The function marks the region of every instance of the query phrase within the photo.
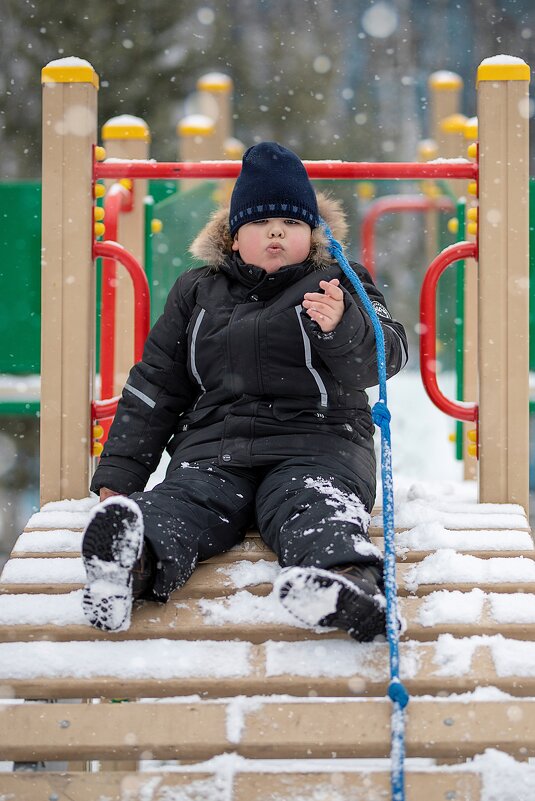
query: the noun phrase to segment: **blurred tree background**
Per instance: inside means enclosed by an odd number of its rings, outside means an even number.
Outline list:
[[[319,0],[197,0],[93,0],[81,5],[70,0],[2,0],[0,11],[0,178],[40,176],[40,69],[50,60],[73,55],[90,60],[102,80],[99,96],[99,124],[118,114],[127,113],[145,118],[153,133],[153,156],[160,159],[176,158],[175,125],[187,109],[198,76],[213,69],[229,74],[234,81],[235,133],[247,146],[257,139],[277,139],[296,150],[304,158],[340,158],[356,160],[399,160],[415,158],[418,139],[427,136],[427,76],[438,68],[456,71],[464,78],[464,114],[475,114],[474,82],[477,66],[483,58],[502,53],[518,56],[535,65],[535,5],[532,0]]]

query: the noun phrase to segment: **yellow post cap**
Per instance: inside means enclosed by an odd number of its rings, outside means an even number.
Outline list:
[[[420,161],[427,161],[432,160],[436,158],[438,154],[438,150],[437,143],[432,139],[422,139],[418,144],[418,157]]]
[[[89,83],[99,89],[99,77],[90,63],[86,60],[75,57],[70,57],[51,61],[41,71],[41,84],[58,83]]]
[[[375,197],[376,191],[375,185],[370,181],[359,181],[356,186],[356,192],[358,197],[362,200],[369,200]]]
[[[94,188],[94,194],[95,198],[100,198],[104,196],[106,192],[106,188],[105,188],[104,184],[99,183],[95,183]]]
[[[106,151],[104,147],[100,146],[96,146],[95,149],[95,159],[98,161],[102,161],[106,159]]]
[[[477,429],[473,428],[474,429],[469,429],[467,432],[467,437],[470,442],[477,442]]]
[[[506,55],[497,55],[483,60],[479,66],[477,72],[477,84],[481,81],[489,81],[530,80],[530,66],[522,59],[514,56]]]
[[[153,218],[151,221],[151,233],[153,234],[157,234],[162,232],[163,228],[163,221],[157,218]]]
[[[93,437],[97,440],[101,438],[103,436],[104,432],[104,428],[99,424],[95,424],[93,427]]]
[[[104,449],[104,447],[102,443],[96,440],[93,444],[92,455],[95,457],[99,457],[102,453]]]
[[[464,133],[464,130],[467,119],[465,115],[459,113],[455,113],[443,118],[440,122],[440,130],[446,133]]]
[[[448,438],[449,442],[454,443],[455,443],[457,438],[455,432],[451,432],[448,436]]]
[[[475,443],[470,443],[467,447],[467,451],[469,455],[473,457],[477,457],[477,444]]]
[[[101,222],[97,222],[95,223],[94,224],[94,233],[96,237],[99,237],[104,235],[105,231],[105,225]]]
[[[469,182],[467,189],[468,189],[469,194],[471,194],[475,196],[477,196],[478,192],[478,186],[476,181],[471,181],[473,182]]]
[[[478,137],[478,117],[467,118],[464,129],[464,137],[467,139],[471,139],[476,140]]]
[[[212,136],[215,130],[215,124],[213,119],[205,115],[199,114],[194,114],[184,117],[177,125],[177,135],[182,136]]]
[[[102,140],[140,140],[146,142],[151,142],[150,130],[146,122],[141,118],[126,114],[111,118],[102,126]]]
[[[129,191],[132,190],[133,186],[133,180],[129,178],[123,178],[119,180],[119,184],[127,190]]]
[[[440,91],[447,91],[458,90],[462,88],[464,83],[462,77],[456,73],[445,70],[441,70],[433,73],[429,76],[428,83],[429,88]]]
[[[94,206],[94,220],[98,222],[100,222],[104,219],[105,213],[104,207],[100,207],[96,206],[95,208]]]
[[[223,73],[211,72],[200,77],[197,82],[196,86],[199,91],[206,91],[226,93],[230,93],[233,88],[233,82],[231,77]]]

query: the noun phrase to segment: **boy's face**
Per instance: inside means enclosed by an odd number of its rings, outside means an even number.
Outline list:
[[[269,273],[274,273],[282,267],[302,262],[308,257],[311,245],[311,229],[308,224],[299,220],[280,218],[267,218],[267,219],[251,222],[240,227],[234,238],[232,250],[238,252],[245,263],[254,265],[263,269]]]

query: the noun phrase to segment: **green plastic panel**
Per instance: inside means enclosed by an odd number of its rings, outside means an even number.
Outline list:
[[[2,257],[0,261],[0,367],[0,373],[25,374],[40,373],[40,322],[41,192],[40,182],[34,181],[0,183],[0,246]]]

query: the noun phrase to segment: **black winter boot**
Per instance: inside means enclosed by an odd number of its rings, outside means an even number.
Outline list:
[[[309,567],[291,567],[283,569],[275,584],[275,589],[283,606],[297,619],[306,624],[314,626],[339,628],[347,632],[351,637],[360,642],[372,641],[377,635],[384,635],[386,631],[386,620],[385,616],[386,602],[383,592],[382,573],[381,568],[370,565],[347,565],[328,569]]]
[[[133,586],[134,570],[139,567],[144,545],[142,513],[138,505],[132,500],[123,496],[112,496],[94,508],[92,515],[84,534],[82,546],[82,556],[87,575],[87,583],[84,588],[82,605],[84,613],[94,627],[107,631],[119,631],[129,629],[133,598]]]

